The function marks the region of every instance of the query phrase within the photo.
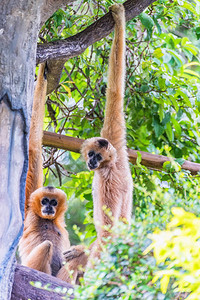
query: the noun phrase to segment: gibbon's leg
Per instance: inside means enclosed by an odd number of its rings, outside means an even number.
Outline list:
[[[56,277],[60,279],[69,283],[76,284],[80,283],[79,282],[79,278],[83,276],[84,270],[88,260],[88,256],[85,252],[85,247],[82,245],[79,245],[72,247],[67,251],[64,254],[64,258],[65,256],[66,263],[59,271]]]
[[[123,111],[124,86],[125,84],[125,15],[124,8],[122,4],[115,4],[109,7],[115,22],[115,26],[114,39],[112,44],[110,56],[109,60],[108,75],[108,82],[106,96],[106,103],[104,124],[101,132],[101,136],[108,139],[111,144],[120,152],[126,149],[126,138],[125,123]]]
[[[30,253],[24,262],[23,265],[51,275],[51,266],[50,266],[52,258],[53,252],[53,245],[51,241],[46,240],[34,248]]]
[[[25,210],[26,214],[29,204],[29,199],[31,194],[37,189],[43,186],[42,150],[43,122],[44,115],[45,109],[45,103],[47,86],[46,73],[45,75],[46,68],[46,64],[44,63],[39,65],[39,68],[37,80],[34,93],[34,97],[33,104],[31,122],[30,128],[29,145],[29,163],[27,176],[26,183],[26,191]]]
[[[122,204],[120,218],[123,222],[130,224],[131,220],[132,204],[132,198],[133,190],[132,185],[130,185],[130,189],[127,192],[124,198],[124,200]],[[130,173],[130,177],[129,182],[132,183],[132,177]]]
[[[61,268],[56,276],[58,278],[71,284],[75,284],[76,283],[76,279],[78,274],[78,268],[76,268],[76,265],[74,268],[70,268],[70,263],[68,264],[66,264]]]

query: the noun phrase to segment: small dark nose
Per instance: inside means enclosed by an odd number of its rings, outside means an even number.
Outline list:
[[[94,156],[90,159],[90,163],[93,165],[96,165],[97,163],[97,161],[96,156]]]
[[[45,213],[50,214],[54,213],[53,212],[52,206],[51,205],[47,205],[45,211]]]
[[[93,156],[89,161],[88,165],[91,170],[96,168],[97,166],[97,161],[96,156]]]

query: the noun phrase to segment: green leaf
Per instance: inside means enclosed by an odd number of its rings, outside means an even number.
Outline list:
[[[71,152],[71,155],[74,161],[75,160],[76,161],[80,156],[80,154],[79,153]]]
[[[168,52],[172,55],[179,67],[183,65],[185,62],[182,56],[173,50],[169,50],[168,48]]]
[[[154,50],[153,54],[156,58],[160,58],[164,55],[161,48],[156,48],[158,49]]]
[[[148,85],[145,84],[141,86],[141,90],[143,93],[147,92],[149,88]]]
[[[184,46],[185,46],[189,41],[188,37],[183,37],[181,41],[181,45]]]
[[[144,26],[144,27],[148,29],[152,29],[153,25],[154,27],[154,22],[152,18],[147,14],[145,13],[141,13],[139,16],[139,18],[141,22]]]
[[[199,17],[198,14],[195,9],[195,8],[192,6],[193,5],[188,2],[184,2],[182,6],[183,7],[187,9],[192,12],[192,13],[198,17]]]
[[[169,112],[168,111],[165,115],[165,116],[162,121],[162,125],[164,126],[170,121],[171,117],[171,113]]]
[[[153,121],[153,125],[155,133],[155,134],[157,138],[161,136],[165,129],[164,126],[163,127],[155,117]]]
[[[177,120],[173,117],[172,120],[173,125],[175,130],[175,132],[179,138],[181,135],[181,127]]]
[[[162,29],[160,25],[155,17],[153,17],[153,19],[159,34],[163,33],[162,32]]]
[[[198,40],[199,38],[200,40],[200,27],[197,27],[195,30],[195,32]]]
[[[198,78],[200,78],[200,76],[197,72],[187,69],[186,70],[185,68],[184,73],[194,76]]]
[[[180,158],[175,159],[175,161],[181,166],[184,164],[185,160],[186,159]]]
[[[170,123],[167,123],[166,126],[166,133],[169,140],[170,141],[172,142],[174,140],[174,136],[172,128]]]
[[[177,90],[176,95],[175,93],[175,97],[181,96],[182,97],[184,102],[188,107],[192,107],[189,97],[187,95],[187,91],[185,90],[179,90],[181,89]]]
[[[137,152],[137,157],[136,164],[139,165],[140,165],[140,164],[142,160],[142,156],[140,152],[138,150]]]

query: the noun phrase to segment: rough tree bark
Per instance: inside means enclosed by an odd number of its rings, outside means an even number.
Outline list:
[[[1,0],[0,23],[0,202],[1,200],[0,222],[0,300],[6,300],[10,299],[15,265],[15,253],[18,242],[22,232],[22,226],[23,220],[25,183],[28,161],[27,145],[33,94],[33,88],[35,68],[37,40],[40,25],[44,20],[41,19],[41,15],[49,16],[59,7],[52,2],[58,2],[59,6],[67,1],[17,0]]]
[[[36,56],[37,38],[40,27],[53,12],[63,5],[68,3],[68,0],[1,0],[0,21],[0,199],[1,203],[0,228],[0,300],[6,300],[10,299],[15,266],[15,253],[18,242],[22,232],[22,226],[24,214],[25,182],[28,163],[28,138],[33,95],[33,90]],[[155,0],[128,0],[126,10],[135,13],[130,15],[133,17],[143,11],[144,8],[151,4]],[[93,29],[93,38],[98,28],[102,32],[106,32],[108,26],[108,30],[106,34],[97,38],[100,39],[110,33],[113,28],[113,22],[109,15],[109,24],[100,22],[98,26]],[[51,71],[55,63],[60,73],[64,62],[69,58],[65,55],[64,57],[60,57],[60,61],[49,63]],[[83,35],[82,38],[78,43],[83,52],[95,39],[91,40],[82,47],[80,46],[84,41]],[[31,300],[38,299],[36,294]],[[69,49],[73,50],[68,42]],[[75,56],[74,55],[69,53],[69,57]],[[49,58],[44,57],[43,61]],[[58,79],[60,74],[56,74]],[[87,31],[81,34],[85,35]]]
[[[73,287],[69,284],[57,278],[41,272],[19,265],[18,264],[15,270],[14,281],[11,297],[11,300],[25,300],[29,299],[34,300],[51,300],[49,299],[58,300],[62,300],[64,295],[68,295],[68,299],[73,299]],[[40,288],[37,287],[37,281],[41,284]]]

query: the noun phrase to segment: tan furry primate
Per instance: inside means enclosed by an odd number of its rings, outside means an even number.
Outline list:
[[[125,122],[123,110],[124,87],[125,79],[125,14],[123,4],[115,4],[110,7],[115,23],[115,34],[112,46],[109,60],[108,81],[106,96],[106,103],[104,124],[101,133],[101,137],[94,137],[86,140],[83,144],[81,152],[86,161],[89,170],[94,170],[93,189],[94,221],[97,232],[97,239],[95,245],[92,250],[89,260],[94,256],[99,255],[100,245],[102,238],[110,235],[109,230],[105,230],[105,226],[112,227],[120,218],[129,223],[131,219],[132,207],[132,198],[133,184],[130,170],[126,145],[126,135]],[[103,207],[107,207],[112,212],[112,217],[108,216]]]
[[[60,277],[60,272],[64,258],[63,254],[70,246],[67,230],[65,228],[64,215],[67,208],[66,201],[66,196],[64,192],[53,187],[43,187],[42,158],[42,145],[43,123],[47,82],[45,78],[45,64],[40,64],[39,71],[34,96],[29,142],[29,167],[27,175],[26,186],[25,216],[24,229],[23,235],[19,244],[19,252],[21,259],[21,264],[60,278],[65,280],[65,269]]]
[[[108,80],[107,97],[106,111],[104,125],[101,133],[101,137],[92,138],[85,141],[82,148],[82,153],[87,163],[89,169],[95,171],[93,183],[94,220],[97,231],[97,240],[89,248],[90,254],[88,263],[88,255],[86,255],[84,247],[79,245],[72,247],[65,253],[66,257],[69,261],[67,264],[68,270],[73,270],[73,280],[78,283],[79,276],[83,275],[79,267],[91,267],[92,257],[99,256],[101,239],[110,233],[101,227],[105,225],[113,226],[118,221],[120,217],[130,223],[132,208],[132,191],[133,187],[132,178],[129,167],[127,151],[126,150],[126,136],[125,123],[123,111],[124,80],[125,76],[125,17],[123,5],[119,4],[115,4],[110,7],[115,23],[115,36],[110,54]],[[110,218],[101,207],[105,206],[111,210],[113,218]],[[67,280],[70,281],[70,276]]]

